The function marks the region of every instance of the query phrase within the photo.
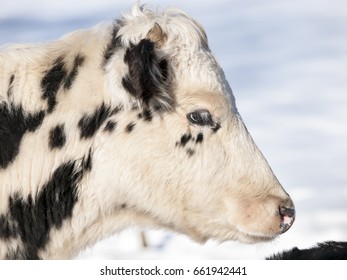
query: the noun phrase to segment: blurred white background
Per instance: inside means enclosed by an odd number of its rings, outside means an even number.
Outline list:
[[[147,0],[150,8],[174,6],[180,7],[194,17],[205,27],[211,47],[224,70],[235,95],[238,108],[255,141],[269,162],[275,173],[296,204],[297,220],[289,231],[272,243],[256,245],[247,245],[231,242],[221,244],[211,241],[204,245],[196,244],[184,236],[170,232],[149,230],[145,231],[149,247],[142,249],[139,229],[130,229],[101,242],[79,255],[80,259],[261,259],[270,254],[295,246],[304,248],[325,240],[347,240],[347,3],[343,0],[258,0],[169,1]],[[102,21],[109,21],[119,17],[121,13],[130,9],[134,1],[88,0],[83,1],[57,0],[44,1],[34,0],[1,0],[0,19],[0,44],[32,42],[39,42],[56,39],[66,33],[77,29],[88,28]]]

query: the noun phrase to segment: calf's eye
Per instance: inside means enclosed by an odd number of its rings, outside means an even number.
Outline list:
[[[209,111],[207,110],[197,110],[187,114],[187,118],[191,124],[195,125],[204,126],[210,126],[214,124],[212,117]]]

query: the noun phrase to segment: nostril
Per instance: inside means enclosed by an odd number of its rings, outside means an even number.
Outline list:
[[[294,207],[279,206],[279,213],[281,217],[280,229],[281,233],[283,233],[287,231],[292,225],[294,223],[295,217],[295,211]]]
[[[279,210],[280,214],[282,217],[286,216],[290,218],[293,218],[295,215],[295,210],[294,208],[284,207],[286,206],[281,206]]]
[[[294,208],[284,207],[286,206],[282,206],[279,208],[279,212],[282,217],[285,216],[290,217],[288,218],[293,218],[295,215],[295,210]]]

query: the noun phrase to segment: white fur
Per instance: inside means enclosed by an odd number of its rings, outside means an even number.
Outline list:
[[[165,228],[189,235],[193,239],[202,242],[210,238],[221,240],[237,240],[245,242],[255,242],[273,239],[280,233],[278,207],[283,203],[291,204],[290,199],[272,172],[266,161],[251,139],[237,111],[233,95],[221,69],[209,48],[206,35],[202,27],[188,15],[177,9],[169,9],[159,14],[135,4],[131,13],[124,15],[124,26],[119,30],[124,46],[137,43],[146,36],[156,22],[168,36],[165,43],[158,51],[159,55],[168,59],[173,75],[171,83],[177,104],[173,111],[156,116],[148,123],[137,119],[138,111],[131,110],[134,104],[142,105],[123,88],[121,80],[128,70],[123,60],[125,48],[116,52],[106,65],[102,65],[103,53],[111,38],[112,24],[102,24],[93,29],[71,33],[56,41],[38,45],[9,46],[0,51],[0,101],[11,102],[22,105],[28,113],[47,109],[47,102],[41,98],[40,84],[43,74],[50,66],[56,57],[63,54],[68,67],[72,67],[73,58],[80,53],[86,56],[86,60],[69,92],[58,92],[58,105],[54,111],[46,116],[40,128],[33,133],[26,133],[23,138],[19,154],[9,167],[0,171],[0,214],[5,214],[8,208],[8,198],[15,193],[20,193],[25,197],[30,194],[34,197],[59,165],[68,160],[80,160],[93,146],[93,167],[90,173],[84,176],[79,186],[79,200],[74,208],[72,218],[64,221],[61,228],[51,230],[49,242],[39,254],[41,258],[70,258],[86,246],[90,246],[100,239],[113,234],[132,224]],[[103,126],[92,139],[79,139],[78,122],[84,113],[92,113],[102,102],[114,107],[122,104],[124,111],[110,118],[117,122],[117,129],[111,134],[102,133]],[[186,114],[197,109],[207,109],[222,126],[216,133],[207,127],[189,125]],[[67,132],[67,142],[62,150],[50,151],[47,142],[49,130],[58,123],[64,123]],[[201,131],[205,137],[200,145],[189,141],[184,149],[174,146],[184,133],[190,133],[194,138]],[[20,245],[20,241],[4,241],[0,238],[0,258],[4,258],[8,250]],[[6,94],[10,77],[15,72],[16,78],[12,89],[14,94],[9,100]],[[124,129],[130,121],[137,121],[132,133],[125,133]],[[186,152],[188,148],[195,149],[195,154],[189,158]],[[122,209],[124,202],[128,208]]]

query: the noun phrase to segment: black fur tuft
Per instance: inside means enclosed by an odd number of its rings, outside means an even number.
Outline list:
[[[122,23],[123,22],[119,21],[115,23],[113,27],[111,40],[108,44],[104,52],[103,57],[103,66],[105,66],[110,59],[118,48],[121,46],[121,37],[117,35],[117,34]]]
[[[42,98],[47,100],[48,106],[48,112],[51,113],[54,109],[57,103],[56,98],[57,93],[66,78],[68,74],[66,69],[65,64],[63,61],[63,57],[58,57],[60,58],[56,59],[52,66],[47,72],[41,81],[41,86],[43,91],[43,95]]]
[[[299,249],[295,247],[290,250],[285,251],[281,253],[279,253],[267,258],[267,260],[347,260],[347,242],[328,241],[323,243],[319,243],[314,247],[307,249]]]
[[[79,69],[83,64],[85,60],[85,57],[79,54],[75,57],[73,67],[72,69],[66,78],[64,82],[64,89],[68,90],[69,89],[71,88],[72,84],[76,78],[78,74]]]
[[[110,132],[114,131],[115,127],[116,129],[117,123],[118,122],[113,121],[109,120],[111,121],[108,121],[104,129],[104,131]]]
[[[91,171],[92,167],[92,149],[90,149],[88,153],[82,160],[82,169],[84,172],[87,171]]]
[[[50,131],[49,142],[49,147],[52,149],[58,148],[62,148],[64,145],[66,141],[66,136],[64,130],[64,125],[62,124],[63,125],[58,125]]]
[[[43,93],[42,98],[47,100],[48,106],[47,112],[50,113],[54,110],[57,104],[57,94],[60,88],[62,87],[66,90],[70,89],[72,85],[78,74],[79,69],[83,64],[86,58],[79,53],[74,60],[73,66],[70,72],[68,72],[66,65],[62,56],[56,59],[53,64],[51,68],[45,74],[41,81],[41,85]]]
[[[144,118],[142,119],[146,122],[150,122],[152,120],[153,116],[151,110],[146,108],[147,109],[145,109],[140,113],[138,114],[138,118],[140,119]]]
[[[129,133],[132,132],[136,124],[134,122],[130,122],[126,127],[125,130],[125,132]]]
[[[202,143],[203,141],[203,139],[204,137],[202,132],[198,133],[196,140],[197,145],[198,143]]]
[[[183,134],[180,140],[180,146],[183,147],[191,140],[192,136],[189,132],[188,134]]]
[[[186,151],[186,152],[188,156],[189,157],[193,156],[195,153],[196,152],[192,149],[188,148]]]
[[[142,39],[137,45],[133,45],[129,48],[127,50],[124,57],[124,62],[129,66],[129,72],[122,80],[122,85],[131,95],[141,100],[144,105],[151,105],[156,108],[167,109],[173,108],[174,100],[169,94],[168,77],[169,73],[168,68],[168,62],[164,59],[160,60],[157,55],[155,49],[155,44],[151,41],[147,39]]]
[[[99,107],[98,107],[92,115],[87,115],[87,114],[82,117],[79,122],[78,125],[80,129],[80,137],[83,138],[89,138],[93,136],[106,120],[107,118],[113,114],[114,114],[114,111],[111,111],[110,107],[106,107],[104,103]]]
[[[13,93],[13,84],[15,76],[13,73],[10,78],[9,83],[7,94],[8,98],[9,96],[10,98]]]
[[[44,118],[45,114],[42,110],[34,114],[26,113],[21,106],[17,106],[13,104],[0,103],[0,168],[6,168],[15,158],[18,154],[21,141],[23,137],[26,132],[34,132],[41,124]]]
[[[78,184],[83,175],[83,167],[76,167],[76,163],[70,161],[59,166],[53,173],[50,179],[40,188],[40,192],[34,197],[30,195],[27,197],[23,197],[19,194],[12,195],[9,199],[9,212],[4,215],[0,215],[0,237],[7,239],[13,237],[20,237],[25,249],[10,257],[14,258],[33,259],[39,259],[39,250],[44,248],[49,240],[49,235],[52,228],[59,229],[65,220],[71,217],[73,209],[78,199],[77,190]]]
[[[221,124],[218,122],[216,122],[212,128],[212,131],[215,133],[221,128]]]

